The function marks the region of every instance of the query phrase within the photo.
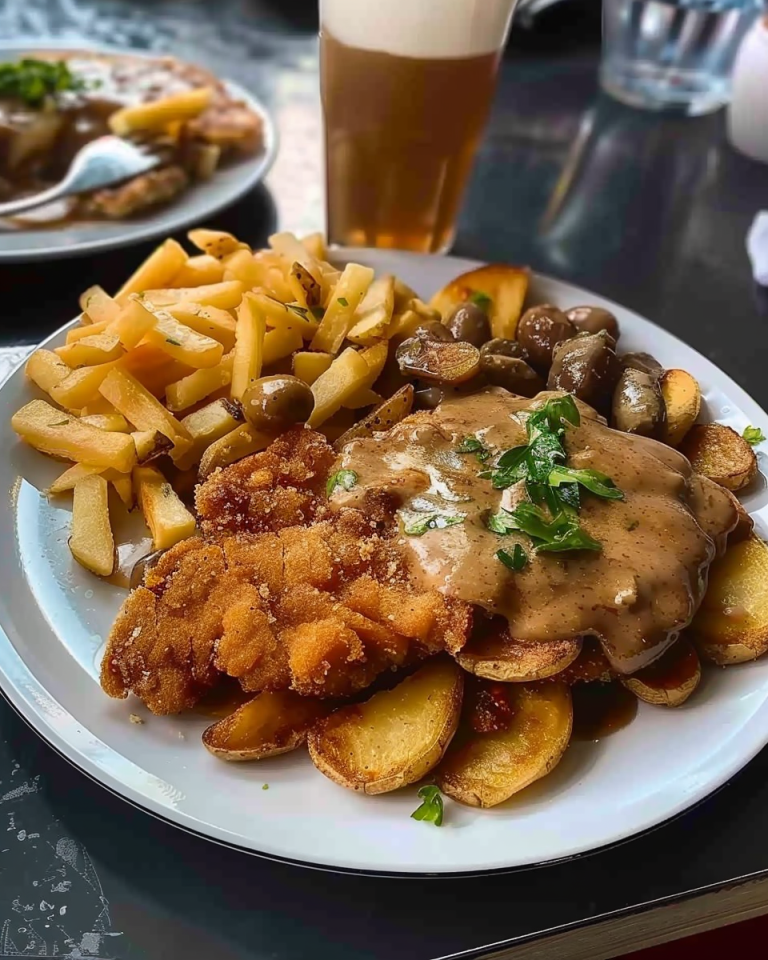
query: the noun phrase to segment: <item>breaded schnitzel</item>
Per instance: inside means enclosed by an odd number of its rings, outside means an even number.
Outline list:
[[[320,434],[298,427],[279,438],[266,450],[215,473],[198,488],[196,502],[203,535],[175,545],[146,573],[144,584],[127,598],[111,632],[102,665],[101,684],[110,696],[121,698],[133,691],[156,714],[172,713],[191,708],[223,673],[236,678],[246,691],[292,689],[306,696],[341,697],[366,688],[379,674],[444,649],[456,652],[470,634],[472,614],[469,604],[411,586],[404,561],[384,523],[356,509],[329,510],[324,485],[336,455]]]

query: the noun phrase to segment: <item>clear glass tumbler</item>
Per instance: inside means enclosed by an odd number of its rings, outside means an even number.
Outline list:
[[[763,8],[762,0],[603,0],[603,50],[601,70],[601,83],[605,91],[619,100],[640,108],[673,111],[689,115],[703,114],[724,106],[730,98],[730,80],[734,59],[741,40]]]
[[[331,242],[442,253],[451,247],[462,197],[490,109],[500,59],[516,0],[320,0],[321,44],[321,84],[325,126],[328,236]]]

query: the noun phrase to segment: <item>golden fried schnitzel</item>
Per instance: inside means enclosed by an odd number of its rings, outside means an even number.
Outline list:
[[[101,686],[110,696],[123,698],[132,691],[156,714],[174,713],[192,707],[223,674],[236,678],[246,691],[292,689],[306,696],[343,697],[365,688],[381,673],[445,649],[455,652],[463,646],[471,630],[471,606],[431,590],[419,590],[410,583],[405,563],[384,523],[355,508],[330,511],[325,492],[326,478],[337,456],[320,434],[298,427],[279,438],[267,449],[214,474],[197,489],[196,503],[202,534],[168,550],[124,603],[110,635],[101,670]]]

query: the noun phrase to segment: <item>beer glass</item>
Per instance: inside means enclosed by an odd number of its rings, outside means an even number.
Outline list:
[[[321,86],[325,126],[328,237],[332,243],[445,253],[452,245],[461,201],[492,101],[498,67],[516,0],[320,0],[321,54]]]

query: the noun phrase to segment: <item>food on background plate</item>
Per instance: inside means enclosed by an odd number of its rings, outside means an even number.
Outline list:
[[[50,399],[32,399],[11,421],[22,439],[40,451],[69,462],[48,495],[73,497],[72,553],[85,568],[106,577],[114,571],[111,511],[136,507],[150,528],[154,552],[137,565],[102,661],[102,687],[113,697],[137,696],[157,715],[189,710],[230,682],[252,698],[205,730],[207,750],[224,760],[256,760],[307,745],[314,764],[333,781],[366,794],[390,791],[430,776],[444,794],[471,806],[494,806],[552,770],[566,750],[582,699],[571,688],[623,688],[648,703],[676,708],[696,692],[703,659],[724,665],[754,659],[768,650],[768,610],[764,589],[767,549],[733,493],[754,478],[760,431],[694,423],[700,409],[700,387],[687,371],[665,370],[650,354],[621,352],[619,323],[604,307],[527,304],[527,270],[492,266],[458,278],[426,304],[401,280],[352,263],[340,271],[327,261],[321,239],[279,234],[255,252],[228,233],[197,229],[191,255],[173,240],[160,246],[114,296],[95,285],[81,297],[82,316],[62,347],[38,351],[26,362],[28,379]],[[438,788],[432,785],[416,818],[440,822]]]
[[[220,80],[204,69],[169,57],[146,57],[87,51],[73,53],[42,51],[16,62],[0,64],[0,203],[43,191],[62,179],[76,153],[87,143],[108,133],[145,140],[162,155],[161,166],[129,180],[57,203],[50,220],[121,219],[176,198],[196,181],[209,179],[221,164],[257,153],[262,144],[262,120],[250,107],[232,97]],[[40,213],[14,219],[15,226],[43,224]],[[200,274],[204,266],[197,261],[188,268],[191,279]]]

